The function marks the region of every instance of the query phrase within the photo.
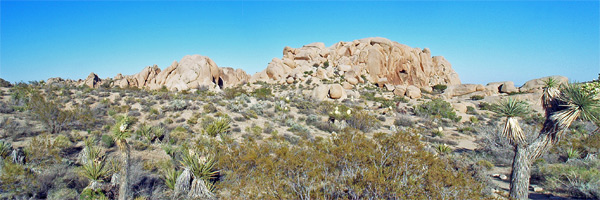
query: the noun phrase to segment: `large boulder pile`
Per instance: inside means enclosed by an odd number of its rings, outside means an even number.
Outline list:
[[[221,88],[235,85],[247,82],[250,77],[242,69],[224,68],[219,68],[213,60],[205,56],[197,55],[189,55],[182,58],[180,62],[174,61],[172,65],[161,71],[156,65],[147,67],[137,74],[128,76],[124,76],[119,74],[113,78],[113,85],[124,88],[131,87],[144,88],[154,90],[164,87],[170,90],[177,90],[179,91],[191,89],[196,89],[203,86],[212,87],[217,87]]]
[[[429,49],[412,48],[384,38],[375,37],[357,40],[350,42],[340,42],[328,47],[321,43],[314,43],[298,48],[284,47],[282,59],[274,58],[269,64],[265,70],[252,76],[251,81],[261,81],[283,83],[290,78],[295,79],[302,76],[305,72],[310,72],[311,76],[321,79],[328,79],[336,74],[344,76],[346,82],[353,85],[367,81],[382,86],[386,84],[397,85],[413,85],[419,88],[438,84],[451,85],[456,85],[461,83],[457,73],[452,68],[450,63],[441,56],[432,56]]]

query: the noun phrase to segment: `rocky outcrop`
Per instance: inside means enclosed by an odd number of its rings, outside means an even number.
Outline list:
[[[203,86],[217,87],[221,88],[244,83],[248,81],[250,77],[243,70],[226,67],[221,69],[209,57],[198,55],[189,55],[182,58],[180,62],[174,61],[172,65],[162,70],[155,65],[151,67],[146,67],[140,72],[134,75],[126,76],[119,74],[114,77],[113,86],[123,87],[121,88],[131,87],[142,88],[154,90],[164,87],[170,90],[180,90],[196,89]]]
[[[91,88],[96,88],[100,87],[102,81],[98,76],[98,75],[92,72],[92,73],[89,74],[87,78],[83,81],[83,85],[85,85]]]
[[[463,84],[459,85],[452,85],[447,87],[444,91],[442,95],[448,98],[457,97],[455,96],[460,96],[473,93],[479,91],[484,91],[485,89],[486,88],[482,85],[476,84]]]
[[[350,42],[340,42],[328,47],[321,43],[314,43],[298,48],[284,47],[282,59],[274,58],[269,64],[265,70],[252,76],[251,81],[281,82],[297,73],[301,74],[306,71],[313,71],[314,76],[323,79],[327,78],[334,73],[328,73],[329,70],[322,70],[321,66],[327,67],[335,66],[330,69],[345,76],[347,82],[353,85],[363,81],[368,81],[382,86],[386,84],[399,85],[414,85],[419,88],[438,84],[451,85],[456,85],[461,83],[457,73],[452,68],[450,63],[441,56],[432,56],[429,49],[412,48],[384,38],[367,38]],[[362,80],[361,76],[365,77],[368,80]]]
[[[563,76],[549,76],[547,77],[546,77],[535,79],[528,81],[522,86],[518,89],[522,92],[538,92],[542,90],[544,86],[546,81],[550,78],[553,78],[559,85],[562,84],[567,84],[568,82],[568,78]]]

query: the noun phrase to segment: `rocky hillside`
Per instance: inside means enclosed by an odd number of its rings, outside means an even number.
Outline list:
[[[429,49],[412,48],[384,38],[367,38],[348,42],[340,42],[328,47],[321,43],[312,43],[299,48],[284,47],[282,59],[274,58],[268,65],[266,69],[250,77],[242,69],[223,68],[218,66],[215,62],[206,56],[196,55],[186,56],[179,62],[175,62],[164,70],[155,65],[146,67],[139,73],[132,75],[117,74],[114,78],[101,79],[92,72],[85,80],[73,81],[56,78],[49,79],[48,82],[65,82],[78,85],[86,85],[90,87],[97,88],[104,84],[111,87],[131,87],[155,90],[164,87],[173,91],[196,89],[201,86],[217,87],[222,88],[249,82],[287,83],[291,84],[295,81],[306,81],[311,78],[319,81],[331,79],[335,76],[343,77],[343,82],[352,85],[368,82],[382,87],[386,84],[407,86],[412,85],[418,88],[433,86],[437,84],[454,85],[461,83],[457,73],[453,70],[450,63],[441,56],[432,56]]]
[[[429,49],[412,48],[384,38],[367,38],[348,42],[340,42],[328,47],[321,43],[314,43],[298,48],[284,47],[282,59],[274,58],[269,64],[265,70],[252,76],[252,80],[268,80],[279,81],[291,79],[300,79],[305,71],[316,71],[315,76],[320,79],[326,79],[331,77],[336,68],[345,77],[345,81],[353,85],[367,81],[381,85],[387,84],[398,85],[414,85],[418,87],[431,86],[438,84],[453,85],[461,83],[457,73],[452,68],[450,63],[441,56],[432,56]],[[324,69],[318,69],[317,66],[324,66]]]

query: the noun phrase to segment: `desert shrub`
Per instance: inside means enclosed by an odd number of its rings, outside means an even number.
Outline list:
[[[472,115],[476,115],[477,113],[475,108],[471,106],[467,106],[467,110],[466,113]]]
[[[6,103],[4,101],[0,101],[0,113],[9,114],[13,112],[14,112],[14,108],[10,106]]]
[[[273,96],[272,91],[270,88],[263,87],[258,89],[257,89],[252,92],[252,95],[256,97],[257,99],[262,100],[266,100]]]
[[[264,143],[246,141],[220,154],[217,166],[224,175],[217,185],[220,190],[226,190],[226,193],[218,193],[218,197],[226,199],[239,197],[249,199],[317,199],[321,198],[328,199],[440,199],[447,198],[470,199],[480,199],[485,198],[482,185],[473,179],[467,171],[457,170],[445,161],[424,150],[424,146],[420,143],[418,137],[406,132],[391,134],[377,133],[370,139],[361,133],[346,131],[329,140],[315,140],[311,142],[299,142],[295,145]]]
[[[238,87],[225,88],[223,91],[223,95],[225,99],[233,99],[242,94],[244,94],[247,92],[244,89],[238,86]]]
[[[203,106],[203,111],[206,113],[214,113],[218,111],[216,106],[215,105],[211,103],[208,103]]]
[[[11,136],[14,138],[16,138],[23,132],[21,124],[13,118],[5,117],[0,117],[0,138],[5,138]]]
[[[480,95],[474,95],[470,97],[470,99],[475,101],[484,99],[484,96]]]
[[[488,170],[489,170],[493,169],[494,165],[490,162],[486,160],[478,160],[476,164],[485,168]]]
[[[549,190],[555,192],[566,193],[575,197],[582,198],[589,198],[596,199],[600,198],[600,161],[596,159],[591,159],[587,160],[575,160],[572,162],[553,164],[543,164],[539,168],[539,170],[533,170],[533,177],[537,177],[541,178],[542,185]]]
[[[32,188],[35,184],[35,173],[23,165],[13,163],[9,161],[4,160],[2,164],[2,173],[0,173],[0,188],[4,191],[2,192],[11,196],[17,196],[28,195]]]
[[[501,136],[500,131],[497,127],[492,125],[479,128],[478,127],[479,139],[475,142],[479,144],[480,148],[476,150],[478,152],[489,158],[488,160],[495,164],[497,166],[507,166],[511,164],[513,160],[514,154],[514,148],[509,142],[506,138]]]
[[[435,85],[431,88],[437,93],[443,93],[446,88],[447,90],[447,85],[439,84]]]
[[[41,135],[32,138],[24,149],[28,163],[43,166],[56,163],[60,161],[60,153],[64,147],[61,144],[62,142],[54,140],[48,135]]]
[[[492,110],[493,108],[492,104],[491,104],[487,102],[482,102],[478,104],[479,109],[482,110]]]
[[[48,101],[41,95],[37,94],[32,96],[31,100],[29,101],[28,106],[30,108],[32,117],[41,121],[48,129],[52,133],[57,133],[67,128],[72,125],[78,121],[78,117],[74,111],[64,110],[61,109],[63,106],[56,103],[52,101]]]
[[[180,111],[186,109],[188,106],[188,102],[184,100],[178,99],[177,99],[170,102],[168,108],[166,110],[176,111]]]
[[[434,99],[430,101],[422,104],[415,107],[414,111],[416,115],[424,117],[429,117],[429,116],[445,118],[452,120],[456,122],[460,121],[461,117],[456,114],[451,104],[441,99]]]
[[[401,116],[398,118],[394,119],[394,126],[401,127],[411,127],[416,123],[409,117],[405,116]]]
[[[184,141],[188,139],[190,134],[189,134],[188,130],[183,127],[179,126],[172,130],[169,134],[169,139],[173,140],[175,142],[180,142]]]
[[[358,111],[353,114],[351,114],[349,118],[346,120],[347,124],[351,127],[362,131],[365,132],[378,128],[379,124],[379,122],[376,117],[372,116],[368,111]]]
[[[113,137],[110,135],[102,135],[101,138],[102,144],[107,148],[113,147],[115,144]]]

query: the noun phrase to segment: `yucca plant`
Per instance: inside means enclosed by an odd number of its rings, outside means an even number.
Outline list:
[[[506,117],[505,124],[501,135],[508,139],[512,144],[517,144],[521,143],[525,141],[525,134],[521,128],[518,121],[518,117],[522,117],[526,115],[529,111],[527,103],[521,100],[517,100],[512,98],[508,98],[508,99],[494,105],[492,109],[497,114],[502,117]]]
[[[560,86],[558,81],[555,79],[551,77],[548,78],[548,79],[544,81],[544,84],[543,91],[541,99],[543,108],[547,109],[553,106],[557,106],[552,101],[561,93],[558,89],[559,85]]]
[[[453,151],[448,145],[444,144],[441,144],[436,146],[436,150],[439,154],[443,155],[451,153]]]
[[[510,196],[511,199],[526,199],[528,195],[531,162],[538,158],[548,151],[551,147],[558,143],[572,122],[579,118],[583,120],[591,120],[598,124],[600,113],[600,99],[595,93],[587,92],[578,84],[570,84],[558,86],[554,79],[548,79],[544,88],[541,100],[545,113],[546,118],[542,128],[536,138],[530,143],[524,142],[519,135],[523,132],[514,121],[507,119],[503,133],[507,139],[512,140],[515,147],[515,155],[512,166]],[[495,112],[508,118],[517,116],[517,114],[523,114],[520,103],[512,102],[500,103],[495,110]]]
[[[181,163],[184,167],[183,172],[179,176],[175,184],[175,195],[177,196],[187,194],[187,197],[208,199],[214,197],[214,187],[211,181],[218,175],[219,171],[214,169],[215,164],[216,164],[212,156],[201,156],[191,149],[184,153],[183,151]]]
[[[95,161],[91,161],[83,165],[82,166],[82,175],[92,181],[99,181],[101,182],[103,177],[107,175],[108,171],[105,167],[106,166],[104,161],[102,160],[97,160]]]
[[[127,116],[123,116],[113,127],[112,130],[115,141],[121,152],[122,156],[122,166],[120,177],[121,178],[119,190],[119,195],[118,200],[124,200],[129,199],[130,195],[129,185],[130,167],[130,146],[127,141],[131,134],[129,127],[133,122],[133,120]]]
[[[5,158],[9,156],[12,150],[12,144],[3,140],[0,140],[0,156],[1,158]]]
[[[136,131],[138,135],[145,138],[148,142],[149,143],[151,143],[154,139],[155,137],[153,127],[149,125],[144,124]]]
[[[572,147],[568,149],[567,149],[566,153],[567,157],[568,160],[580,158],[581,156],[581,152],[578,150]]]
[[[220,117],[211,124],[208,125],[205,131],[206,131],[207,134],[213,137],[214,137],[221,134],[228,133],[230,130],[230,121],[229,119]]]
[[[175,188],[175,186],[178,176],[181,175],[181,171],[179,171],[175,169],[166,169],[165,171],[164,169],[163,175],[162,177],[165,182],[165,183],[169,189],[174,190]]]

